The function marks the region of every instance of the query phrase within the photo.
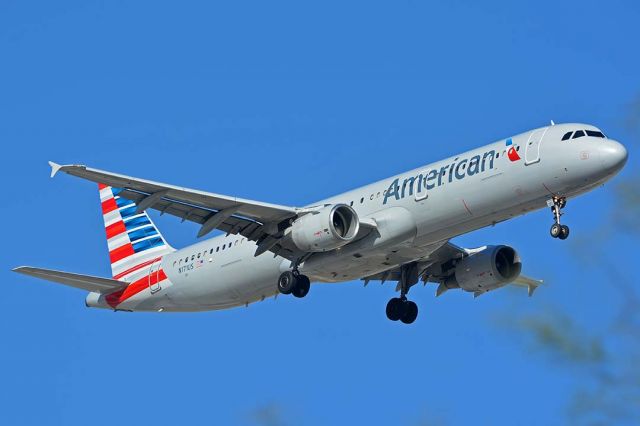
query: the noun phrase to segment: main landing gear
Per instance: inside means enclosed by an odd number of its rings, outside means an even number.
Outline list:
[[[286,271],[281,274],[278,280],[278,289],[281,294],[292,294],[298,298],[302,298],[306,296],[310,289],[310,281],[308,277],[299,273],[299,272],[296,268],[292,271]]]
[[[568,225],[561,225],[560,221],[560,217],[563,215],[562,210],[566,205],[566,198],[554,196],[548,203],[554,216],[554,223],[550,229],[550,235],[554,238],[558,238],[562,240],[568,238],[570,231]]]
[[[388,303],[386,307],[386,314],[388,318],[393,321],[398,321],[399,319],[402,323],[409,324],[413,323],[416,319],[418,314],[418,308],[415,302],[407,300],[406,294],[408,293],[410,287],[418,282],[418,272],[416,263],[401,266],[401,277],[399,282],[401,294],[399,298],[392,298]]]
[[[393,321],[400,321],[406,324],[411,324],[416,320],[418,313],[418,308],[415,302],[407,300],[406,296],[402,296],[399,298],[392,298],[388,303],[386,307],[386,314],[388,318]]]

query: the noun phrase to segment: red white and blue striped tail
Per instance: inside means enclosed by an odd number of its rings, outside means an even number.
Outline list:
[[[167,243],[149,217],[144,211],[137,213],[137,205],[132,201],[118,196],[122,189],[99,184],[100,197],[105,227],[113,278],[126,281],[133,276],[146,271],[164,255],[175,250]]]

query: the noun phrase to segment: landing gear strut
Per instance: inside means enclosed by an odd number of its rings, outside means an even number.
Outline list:
[[[278,289],[281,294],[293,294],[295,297],[300,298],[305,297],[308,293],[310,289],[310,279],[306,276],[301,274],[296,267],[293,271],[286,271],[281,274],[278,280]]]
[[[406,294],[408,293],[410,287],[415,284],[418,280],[416,265],[414,264],[410,264],[408,265],[403,265],[401,270],[400,289],[401,293],[399,298],[392,298],[388,303],[386,307],[386,314],[388,318],[393,321],[400,321],[406,324],[411,324],[416,320],[418,313],[418,308],[415,302],[407,300]]]
[[[554,238],[558,238],[562,240],[568,238],[570,230],[568,226],[560,224],[560,217],[563,215],[562,210],[566,205],[566,198],[554,196],[548,203],[551,208],[554,218],[554,223],[550,229],[550,235]]]

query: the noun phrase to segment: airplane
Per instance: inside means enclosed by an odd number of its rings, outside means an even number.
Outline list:
[[[60,171],[98,184],[112,273],[111,279],[25,266],[14,268],[16,272],[86,290],[86,306],[121,311],[185,312],[223,309],[247,305],[283,294],[301,298],[308,294],[311,283],[336,283],[354,280],[394,282],[399,296],[391,299],[385,308],[388,319],[408,324],[417,320],[418,306],[407,298],[408,291],[420,281],[437,284],[436,297],[453,288],[472,293],[476,297],[511,283],[527,287],[530,297],[542,281],[522,275],[522,261],[516,249],[507,245],[488,245],[470,250],[451,243],[451,238],[543,208],[551,208],[553,219],[550,236],[564,241],[569,235],[569,228],[561,219],[567,200],[601,186],[621,170],[629,157],[624,146],[594,126],[580,123],[550,124],[379,181],[303,207],[277,205],[165,184],[77,165],[61,165],[50,162],[52,178]],[[149,208],[200,225],[199,238],[217,229],[222,234],[178,250],[169,245],[146,212]]]

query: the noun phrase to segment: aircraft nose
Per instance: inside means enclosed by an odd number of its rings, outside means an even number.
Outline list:
[[[628,158],[628,153],[625,147],[620,143],[614,140],[608,139],[602,143],[600,150],[600,155],[603,166],[608,173],[615,173],[622,169]]]

